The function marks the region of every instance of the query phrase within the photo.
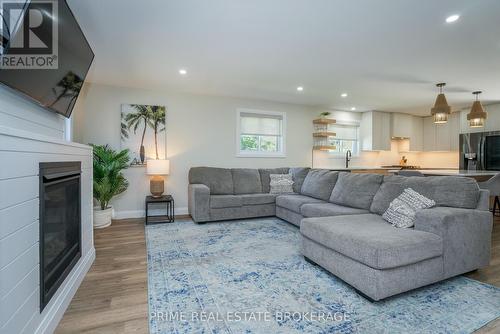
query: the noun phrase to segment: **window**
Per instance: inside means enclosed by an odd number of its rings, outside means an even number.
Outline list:
[[[237,155],[244,157],[285,157],[285,142],[284,138],[286,119],[286,114],[282,112],[261,111],[245,109],[239,109],[237,112]]]
[[[331,150],[330,153],[334,155],[340,155],[344,156],[348,149],[351,151],[352,155],[358,155],[359,151],[359,124],[337,124],[330,125],[330,131],[335,132],[336,136],[329,139],[331,145],[337,146],[335,150]]]

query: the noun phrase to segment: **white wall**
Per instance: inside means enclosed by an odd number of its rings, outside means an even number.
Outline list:
[[[83,101],[74,113],[74,139],[80,143],[108,144],[117,149],[120,149],[120,118],[121,104],[126,103],[163,105],[167,106],[166,126],[167,156],[171,163],[170,174],[166,179],[166,193],[172,193],[176,202],[176,214],[187,214],[187,192],[189,168],[195,166],[240,167],[252,167],[311,166],[312,130],[312,121],[318,112],[307,107],[269,102],[225,97],[216,97],[134,89],[92,84],[88,84],[85,88]],[[246,158],[236,157],[236,108],[246,108],[276,111],[283,111],[287,113],[286,158]],[[125,171],[125,175],[130,183],[129,189],[112,201],[117,218],[142,216],[144,208],[144,196],[149,194],[149,180],[145,173],[145,169],[134,167]]]

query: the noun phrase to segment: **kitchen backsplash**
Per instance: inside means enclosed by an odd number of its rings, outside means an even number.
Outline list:
[[[406,157],[408,165],[416,165],[425,168],[458,168],[459,164],[459,151],[449,152],[408,152],[408,140],[391,140],[391,151],[381,151],[375,152],[363,151],[357,156],[353,156],[349,164],[352,167],[378,167],[386,165],[399,165],[402,156]],[[341,168],[345,167],[345,156],[334,156],[326,152],[314,151],[314,168]]]

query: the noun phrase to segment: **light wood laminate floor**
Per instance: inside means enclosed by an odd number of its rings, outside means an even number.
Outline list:
[[[58,327],[55,333],[148,333],[148,326],[146,248],[145,241],[143,219],[129,219],[116,221],[108,228],[95,231],[96,260],[77,292]],[[492,242],[492,259],[489,267],[467,274],[466,276],[500,287],[500,218],[496,217],[494,224]],[[478,331],[478,333],[500,333],[500,320],[497,319]]]

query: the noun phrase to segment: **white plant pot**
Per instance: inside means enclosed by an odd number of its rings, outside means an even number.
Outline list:
[[[112,217],[113,209],[112,207],[108,207],[107,209],[103,210],[99,207],[94,207],[93,216],[93,224],[95,229],[98,229],[107,227],[111,225],[112,221]]]

